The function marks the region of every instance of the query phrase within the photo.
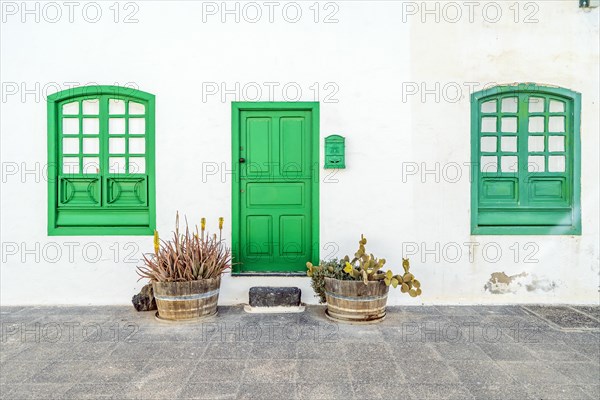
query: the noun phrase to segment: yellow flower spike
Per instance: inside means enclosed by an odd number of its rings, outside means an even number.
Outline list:
[[[223,228],[224,219],[225,218],[221,217],[219,219],[219,229],[222,230]]]
[[[204,231],[205,231],[206,223],[206,218],[202,217],[204,218],[201,218],[201,230]]]
[[[154,236],[153,240],[154,250],[155,254],[158,255],[159,247],[159,238],[158,231],[156,230],[154,230]]]

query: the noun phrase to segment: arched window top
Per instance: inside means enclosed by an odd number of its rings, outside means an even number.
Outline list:
[[[74,100],[84,98],[95,98],[101,96],[112,96],[116,98],[128,98],[148,101],[154,99],[154,95],[131,87],[125,87],[110,85],[93,85],[89,86],[84,86],[67,89],[48,96],[48,102],[53,103],[62,102],[66,103],[70,100]]]
[[[520,93],[525,93],[555,96],[574,100],[580,98],[581,94],[575,91],[557,86],[543,84],[529,83],[520,83],[518,84],[501,84],[490,88],[475,92],[472,95],[472,100],[476,101],[488,98],[508,96]]]

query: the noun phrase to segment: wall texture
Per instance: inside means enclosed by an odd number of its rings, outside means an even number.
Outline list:
[[[142,252],[151,251],[152,237],[47,237],[46,95],[75,85],[98,84],[129,85],[156,95],[157,227],[163,235],[172,229],[176,210],[195,222],[206,216],[215,229],[220,215],[231,221],[231,101],[321,101],[321,137],[336,133],[347,137],[346,169],[334,174],[321,169],[321,256],[327,258],[353,253],[361,232],[369,239],[368,249],[400,270],[401,256],[410,257],[413,270],[423,284],[423,296],[415,300],[393,291],[389,304],[564,303],[597,303],[599,278],[599,214],[598,9],[582,12],[575,1],[527,2],[429,2],[332,2],[264,3],[179,2],[83,3],[72,9],[61,3],[31,3],[26,11],[20,3],[3,3],[1,49],[2,110],[1,131],[2,186],[2,231],[1,304],[126,304],[140,287],[135,270]],[[470,236],[470,94],[496,83],[535,82],[565,87],[582,93],[582,236]],[[304,302],[315,303],[307,278],[227,277],[223,280],[221,304],[246,303],[248,288],[257,285],[294,285],[302,288]]]

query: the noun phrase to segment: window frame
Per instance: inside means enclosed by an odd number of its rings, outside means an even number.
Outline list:
[[[48,236],[97,236],[120,235],[153,235],[156,225],[155,132],[155,95],[132,88],[107,85],[96,85],[68,89],[48,96],[47,103],[47,119],[48,141],[47,145],[48,169]],[[95,96],[113,96],[131,101],[141,101],[147,105],[145,112],[146,124],[144,137],[145,141],[145,174],[147,178],[147,199],[148,225],[138,226],[103,226],[93,225],[71,226],[57,226],[57,211],[59,207],[58,194],[59,179],[62,169],[61,159],[58,153],[60,147],[58,142],[61,137],[59,130],[59,109],[60,105],[71,100],[79,100]],[[101,130],[98,136],[100,141],[100,148],[103,148]],[[100,191],[102,198],[105,195],[103,187]],[[98,156],[103,164],[101,151]],[[104,173],[99,176],[107,177],[109,173]],[[108,153],[103,154],[108,160]]]
[[[527,83],[523,83],[515,85],[501,85],[471,94],[471,231],[471,235],[581,235],[582,230],[581,223],[581,207],[580,203],[581,187],[581,137],[580,133],[581,115],[581,94],[565,88]],[[484,101],[495,99],[502,95],[513,94],[517,96],[526,93],[555,96],[561,97],[572,104],[571,115],[573,130],[573,152],[571,160],[572,182],[572,190],[570,202],[572,225],[508,225],[504,226],[496,225],[478,225],[479,203],[479,183],[481,178],[480,163],[480,142],[479,121],[482,116],[480,106]],[[522,135],[517,130],[517,137]],[[501,166],[498,161],[498,171]],[[549,210],[553,207],[549,206]]]

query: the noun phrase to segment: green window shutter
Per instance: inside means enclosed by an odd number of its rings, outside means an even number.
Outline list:
[[[48,235],[152,235],[155,225],[154,96],[134,89],[112,86],[88,86],[56,93],[48,98],[48,156],[51,174],[49,174],[48,219]]]
[[[561,88],[522,84],[517,86],[501,86],[472,94],[471,143],[472,159],[471,228],[472,234],[581,234],[580,201],[580,94]]]

